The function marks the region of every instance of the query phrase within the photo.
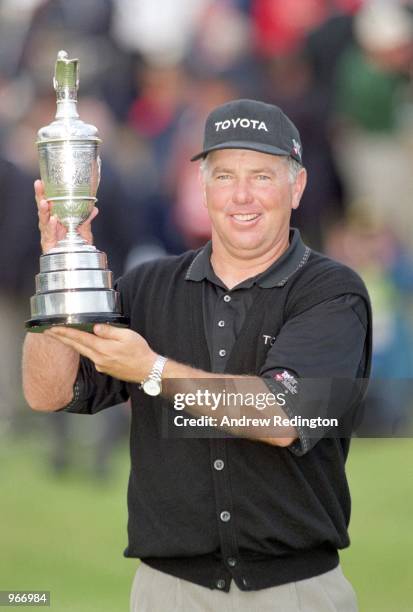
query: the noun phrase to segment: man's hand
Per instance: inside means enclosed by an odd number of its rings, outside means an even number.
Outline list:
[[[94,362],[97,371],[125,381],[139,383],[146,379],[157,357],[143,337],[132,330],[105,325],[99,324],[94,326],[94,335],[68,327],[54,327],[46,330],[44,334],[55,338]],[[195,369],[168,359],[165,367],[163,395],[171,399],[175,393],[194,393],[194,389],[209,389],[210,384],[216,384],[220,378],[224,384],[225,379],[245,381],[245,385],[252,384],[259,385],[258,390],[269,391],[265,384],[259,377],[234,377],[234,375],[213,373]],[[241,431],[235,426],[221,427],[234,434],[278,446],[288,446],[297,438],[297,432],[293,426],[280,426],[280,432],[278,436],[274,427],[274,437],[262,437],[262,428],[252,426]],[[195,416],[210,415],[210,408],[196,404],[187,409]],[[240,418],[239,408],[236,404],[220,407],[228,417]],[[256,409],[252,406],[245,406],[246,417],[257,417]],[[286,419],[286,415],[277,404],[273,411]],[[251,390],[251,385],[244,389]]]
[[[39,228],[41,235],[41,244],[42,252],[46,253],[51,249],[56,246],[57,242],[65,237],[67,230],[58,220],[56,216],[51,214],[52,204],[45,199],[44,187],[42,180],[36,180],[34,184],[36,204],[38,208]],[[98,208],[94,207],[90,215],[78,228],[79,233],[89,244],[93,244],[93,236],[91,230],[91,223],[98,213]]]
[[[96,324],[94,328],[94,334],[67,327],[55,327],[48,329],[44,333],[61,341],[92,361],[95,365],[97,371],[125,381],[139,383],[147,377],[156,359],[157,355],[149,346],[145,339],[137,333],[129,329],[119,328],[108,325]]]

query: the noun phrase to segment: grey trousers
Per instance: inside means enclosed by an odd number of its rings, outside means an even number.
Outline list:
[[[340,566],[328,572],[312,578],[256,591],[241,591],[232,580],[229,593],[209,589],[153,569],[144,563],[140,563],[133,582],[130,601],[130,612],[357,612],[358,608],[354,590],[343,574]]]

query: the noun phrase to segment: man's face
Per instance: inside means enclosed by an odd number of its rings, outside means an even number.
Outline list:
[[[291,184],[287,158],[243,149],[224,149],[212,152],[208,155],[206,167],[201,173],[201,181],[204,192],[205,202],[211,219],[213,244],[217,244],[233,256],[249,259],[263,255],[283,241],[288,240],[288,236],[291,211],[298,207],[306,181],[306,171],[301,169],[295,182]]]

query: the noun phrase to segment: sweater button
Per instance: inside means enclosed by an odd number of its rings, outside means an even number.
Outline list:
[[[221,459],[216,459],[214,462],[214,466],[215,470],[219,471],[223,469],[224,467],[224,461]]]
[[[220,349],[219,352],[219,356],[221,357],[225,357],[226,355],[226,350],[224,349]]]
[[[216,582],[216,587],[221,590],[225,588],[226,583],[224,579],[218,579]]]
[[[225,302],[230,302],[231,300],[231,296],[230,296],[226,294],[225,296],[224,294],[224,298],[223,298]]]
[[[230,520],[231,516],[230,512],[226,511],[222,511],[220,514],[220,517],[221,521],[226,522],[227,522]]]
[[[227,560],[228,565],[231,567],[235,567],[237,563],[237,559],[233,557],[229,557]]]

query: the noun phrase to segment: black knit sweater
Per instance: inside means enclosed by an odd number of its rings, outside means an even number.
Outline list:
[[[291,450],[243,438],[212,439],[167,437],[167,416],[172,409],[167,400],[146,396],[137,385],[122,383],[97,373],[87,360],[82,359],[79,377],[79,399],[72,411],[93,413],[130,395],[132,403],[132,420],[130,441],[131,469],[128,491],[128,545],[124,554],[128,557],[138,557],[155,568],[211,588],[224,578],[227,591],[232,578],[242,590],[258,589],[311,577],[334,568],[338,562],[337,550],[349,545],[347,530],[350,513],[350,498],[344,468],[349,446],[349,438],[323,438],[308,452],[295,453]],[[153,350],[175,360],[207,371],[211,370],[207,343],[204,332],[201,284],[184,279],[195,253],[190,252],[178,257],[170,257],[144,264],[127,274],[119,283],[125,314],[131,318],[131,328],[143,335]],[[227,363],[227,373],[256,375],[264,362],[268,346],[258,340],[263,333],[276,337],[285,322],[323,301],[349,293],[363,297],[371,321],[369,299],[363,283],[353,271],[313,251],[308,261],[283,284],[274,288],[256,288],[256,297]],[[361,377],[368,378],[371,354],[371,322],[366,333],[366,357]],[[218,472],[213,465],[216,455],[222,458],[225,468]],[[230,514],[230,521],[219,520],[223,509]],[[352,400],[356,411],[361,398],[361,392]]]

